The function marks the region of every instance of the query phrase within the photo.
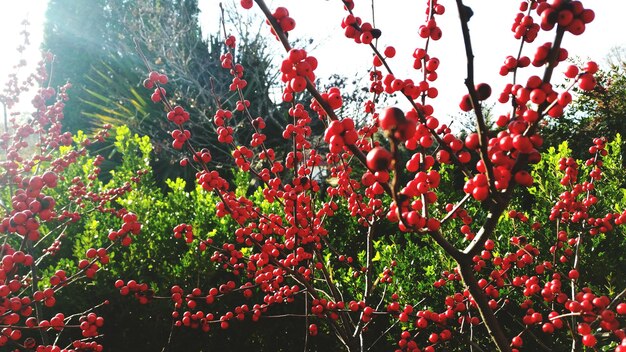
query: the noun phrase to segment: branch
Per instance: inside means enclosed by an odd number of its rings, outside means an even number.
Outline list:
[[[507,352],[511,351],[511,348],[509,340],[506,336],[503,329],[489,305],[487,297],[478,284],[478,282],[473,272],[473,267],[471,264],[471,260],[463,262],[459,262],[458,266],[461,277],[466,285],[476,304],[479,312],[487,330],[493,341],[496,345],[498,350],[502,352]]]
[[[481,228],[480,228],[475,237],[466,248],[463,252],[470,257],[470,258],[478,253],[483,247],[486,241],[490,238],[498,223],[500,217],[509,203],[510,197],[510,192],[506,192],[503,202],[498,203],[492,203],[489,209],[485,222]]]
[[[475,87],[474,78],[474,57],[469,30],[468,23],[471,16],[471,9],[463,4],[463,0],[456,0],[457,4],[462,30],[467,61],[467,77],[464,82],[467,88],[476,117],[476,126],[479,137],[479,145],[480,157],[486,169],[489,186],[492,195],[496,194],[494,173],[492,164],[488,154],[487,145],[488,147],[488,131],[479,101]]]
[[[292,48],[285,34],[282,30],[280,25],[276,21],[271,12],[263,0],[255,0],[255,1],[264,14],[270,25],[274,30],[278,38],[285,49],[287,51],[291,50]],[[334,121],[339,119],[335,112],[323,98],[317,89],[309,79],[305,77],[307,83],[306,88],[307,90],[319,104],[330,119]],[[366,155],[355,145],[347,145],[349,149],[362,164],[366,166]],[[391,194],[391,189],[388,183],[382,183],[381,185],[387,194]]]

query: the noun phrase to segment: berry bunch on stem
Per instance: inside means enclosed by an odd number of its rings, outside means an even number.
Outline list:
[[[48,86],[48,70],[53,61],[52,54],[45,54],[37,69],[37,73],[26,77],[23,87],[18,85],[17,74],[9,83],[0,99],[4,109],[0,149],[0,350],[16,351],[58,352],[63,351],[103,351],[103,346],[98,342],[104,321],[97,311],[108,302],[97,302],[89,307],[75,306],[72,312],[60,311],[59,303],[69,301],[64,293],[71,285],[83,285],[95,277],[102,267],[109,263],[111,254],[115,248],[129,245],[142,228],[134,214],[115,205],[115,200],[131,190],[141,178],[142,171],[119,187],[102,188],[99,178],[104,157],[90,154],[89,148],[105,140],[109,135],[109,125],[90,137],[80,134],[76,136],[62,130],[65,104],[68,98],[69,83],[57,89]],[[119,226],[108,234],[110,241],[106,247],[88,249],[79,258],[69,257],[83,216],[96,212],[108,216]],[[37,89],[32,96],[32,114],[20,114],[18,103],[28,92],[31,85]],[[102,233],[102,238],[106,238],[108,233]]]

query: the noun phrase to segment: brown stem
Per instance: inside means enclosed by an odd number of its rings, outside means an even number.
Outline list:
[[[341,294],[337,288],[330,275],[326,267],[322,264],[322,272],[324,276],[324,280],[327,284],[330,290],[333,297],[336,302],[343,301]],[[342,326],[344,333],[348,338],[348,342],[350,341],[349,336],[350,337],[349,329],[354,328],[353,324],[351,322],[347,313],[340,313],[340,318],[342,322]],[[316,250],[315,252],[316,256],[321,263],[323,261],[323,257],[320,251]]]
[[[489,131],[486,125],[481,106],[478,99],[474,81],[474,57],[468,25],[469,17],[466,15],[467,9],[462,0],[456,0],[462,29],[467,62],[467,77],[464,82],[467,88],[476,117],[476,126],[479,137],[479,145],[480,157],[486,169],[489,186],[492,196],[496,191],[494,184],[495,180],[493,171],[493,167],[489,158],[487,148],[489,139],[488,134]]]
[[[498,223],[500,217],[509,203],[510,197],[510,193],[506,193],[502,202],[498,203],[493,203],[490,205],[487,217],[482,227],[480,228],[475,237],[466,248],[463,253],[467,254],[470,258],[478,253],[483,247],[486,241],[490,238]]]
[[[487,297],[479,285],[473,271],[473,266],[471,260],[466,260],[462,262],[459,262],[458,267],[461,277],[477,305],[479,312],[487,330],[498,350],[502,352],[511,351],[510,343],[503,330],[493,311],[489,306]]]
[[[38,268],[34,261],[31,266],[32,286],[31,284],[33,296],[38,289],[39,279]],[[37,318],[37,321],[41,321],[41,302],[34,302],[35,317]],[[47,334],[45,334],[43,330],[40,330],[40,335],[43,343],[45,346],[48,342]],[[28,253],[32,255],[33,250],[33,246],[32,241],[28,241],[27,244]]]
[[[373,272],[372,268],[373,250],[374,252],[373,243],[373,237],[376,233],[378,227],[379,221],[375,221],[368,229],[366,243],[366,265],[365,284],[365,288],[363,296],[363,300],[366,304],[368,303],[373,286]],[[362,341],[363,325],[363,320],[359,319],[359,321],[356,325],[353,335],[353,337],[359,337]]]
[[[374,252],[373,239],[374,235],[376,235],[379,221],[375,221],[368,229],[366,241],[367,241],[366,256],[366,266],[365,285],[365,289],[364,293],[363,300],[367,303],[372,290],[373,270],[372,266],[373,252]]]

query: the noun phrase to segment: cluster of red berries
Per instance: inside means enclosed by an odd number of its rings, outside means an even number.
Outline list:
[[[218,142],[225,144],[229,144],[233,143],[234,139],[233,135],[234,131],[233,127],[229,126],[219,126],[216,131],[218,135]]]
[[[232,91],[240,90],[244,89],[247,85],[247,81],[244,79],[242,79],[243,75],[243,66],[239,64],[236,64],[233,69],[230,70],[233,77],[231,84],[229,86],[229,90]],[[237,109],[239,111],[243,111],[243,109],[238,106]]]
[[[385,283],[389,284],[393,283],[393,275],[394,273],[392,269],[387,267],[385,267],[381,275],[380,280],[381,283]]]
[[[556,25],[563,27],[569,32],[575,35],[580,35],[585,31],[586,25],[594,20],[595,14],[593,10],[589,9],[585,9],[580,1],[571,1],[555,0],[550,3],[546,2],[541,2],[536,9],[537,14],[541,16],[541,29],[545,31],[549,31]]]
[[[97,249],[93,248],[89,248],[86,252],[86,257],[89,259],[93,259],[97,257],[98,261],[99,261],[103,264],[108,264],[109,260],[108,252],[106,248],[99,248]]]
[[[139,283],[134,280],[130,280],[126,283],[122,280],[116,280],[114,284],[115,288],[119,289],[121,295],[126,296],[130,294],[133,294],[140,304],[147,304],[153,299],[154,293],[149,287],[147,283]]]
[[[435,159],[433,156],[418,152],[412,155],[410,159],[406,163],[406,167],[407,171],[412,172],[416,172],[419,170],[427,170],[431,168],[435,163]],[[416,142],[423,146],[429,143],[432,143],[432,139],[428,139],[420,137]],[[416,136],[427,132],[419,131],[423,129],[419,127],[424,125],[418,125]],[[409,144],[410,140],[405,144]],[[408,146],[407,149],[412,150]],[[429,136],[431,135],[425,134]]]
[[[475,86],[476,98],[481,101],[488,99],[491,95],[492,91],[490,86],[486,83],[481,83]],[[468,112],[472,110],[473,106],[471,99],[469,94],[465,94],[462,98],[461,102],[460,102],[459,106],[462,111]]]
[[[91,248],[86,251],[86,255],[87,259],[80,260],[78,264],[78,268],[85,271],[85,275],[89,278],[94,278],[95,274],[99,269],[99,265],[95,262],[97,261],[104,265],[108,264],[110,260],[107,251],[108,250],[104,248],[94,249],[96,248]]]
[[[346,37],[354,40],[354,42],[359,44],[362,43],[367,45],[371,44],[373,40],[379,38],[382,32],[379,29],[373,28],[372,24],[368,22],[363,22],[361,18],[352,14],[348,14],[345,18],[342,19],[341,27],[344,29],[344,33]]]
[[[277,7],[272,14],[272,16],[276,21],[279,25],[281,30],[286,34],[294,29],[295,29],[296,23],[294,19],[289,16],[289,12],[287,8],[283,7]],[[274,28],[270,28],[272,33],[277,39],[279,39],[277,34]],[[266,24],[270,24],[270,20],[266,20]]]
[[[49,320],[41,320],[38,325],[41,328],[50,328],[59,331],[64,330],[62,329],[66,326],[65,322],[66,316],[62,313],[56,313],[54,317],[53,317]]]
[[[207,148],[204,148],[199,151],[196,151],[193,156],[193,161],[197,163],[207,164],[212,161],[212,156],[210,152]]]
[[[424,61],[423,68],[425,72],[425,76],[427,81],[434,81],[439,77],[436,71],[439,67],[440,63],[439,59],[435,57],[431,57],[424,52],[422,59]],[[420,50],[418,53],[414,53],[415,60],[419,60],[418,57],[422,55]]]
[[[594,75],[598,70],[599,68],[597,63],[593,61],[588,61],[582,69],[583,70],[579,70],[577,66],[570,65],[565,72],[565,77],[572,79],[578,79],[578,87],[583,90],[588,91],[593,90],[596,86],[597,83]]]
[[[130,235],[138,235],[141,230],[141,224],[137,220],[137,215],[129,212],[122,216],[123,223],[120,229],[110,231],[108,235],[108,240],[115,241],[120,240],[123,246],[128,246],[132,243],[132,239]]]
[[[236,45],[236,40],[235,36],[231,35],[227,37],[224,42],[225,44],[228,48],[234,49]]]
[[[438,134],[443,135],[441,139],[443,142],[445,147],[439,150],[436,155],[436,160],[440,163],[445,164],[449,164],[453,161],[452,157],[454,156],[457,161],[463,164],[467,163],[471,160],[471,156],[469,152],[463,149],[463,141],[458,138],[453,134],[451,132],[450,128],[444,124],[435,130]]]
[[[471,194],[473,198],[479,201],[482,201],[488,198],[489,192],[489,186],[487,176],[484,174],[480,173],[477,174],[466,182],[463,189],[465,193]]]
[[[396,92],[400,92],[406,96],[416,100],[423,91],[428,95],[433,97],[437,96],[438,92],[434,87],[430,87],[427,81],[421,81],[417,86],[412,79],[401,79],[396,77],[390,73],[385,75],[381,82],[380,78],[382,74],[379,70],[370,71],[370,79],[372,82],[370,88],[370,92],[377,94],[387,93],[388,94],[392,94]],[[375,66],[377,61],[375,56]]]
[[[22,332],[18,329],[14,329],[7,327],[8,328],[3,328],[1,332],[0,333],[0,346],[4,346],[8,344],[10,342],[8,341],[14,342],[20,340],[22,336]]]
[[[90,313],[85,316],[81,316],[79,319],[81,332],[82,336],[86,338],[90,337],[94,337],[98,336],[98,328],[101,328],[104,324],[104,318],[94,313]],[[88,346],[81,346],[78,348],[83,348]]]
[[[505,58],[504,62],[499,71],[500,75],[505,76],[509,73],[514,72],[517,68],[521,68],[528,67],[531,63],[531,59],[527,56],[522,56],[517,59],[510,55]],[[503,102],[501,98],[499,101],[504,104],[508,99],[504,99]]]
[[[567,191],[560,194],[559,199],[555,204],[550,213],[549,219],[553,221],[558,219],[563,222],[570,223],[568,222],[578,223],[586,220],[592,226],[589,230],[591,234],[595,234],[601,228],[603,233],[613,226],[609,223],[615,220],[613,215],[606,219],[600,218],[597,219],[589,218],[588,212],[589,208],[597,202],[597,198],[589,192],[594,189],[593,183],[586,181],[580,183],[576,183],[578,178],[578,166],[574,160],[570,158],[559,160],[559,169],[565,173],[560,182],[563,186],[568,187]],[[602,157],[607,155],[606,146],[606,140],[603,138],[594,138],[594,145],[588,150],[592,154],[592,158],[588,159],[586,164],[593,167],[589,175],[591,179],[598,180],[602,177],[602,173],[600,168],[603,164]],[[578,199],[581,195],[585,196],[584,199]]]
[[[323,101],[333,110],[341,108],[343,104],[343,100],[340,89],[336,87],[331,87],[327,92],[323,92],[320,94]],[[316,112],[320,118],[324,118],[327,114],[323,106],[315,99],[311,100],[310,108]]]
[[[156,71],[151,71],[148,76],[143,82],[143,86],[147,89],[155,89],[151,96],[151,100],[156,103],[161,101],[166,95],[166,91],[159,85],[165,85],[168,81],[167,75],[160,73]]]
[[[577,333],[582,336],[583,345],[589,347],[593,347],[597,344],[597,339],[592,330],[591,324],[599,320],[599,325],[602,330],[607,331],[617,331],[619,336],[619,330],[620,324],[617,318],[614,310],[609,308],[610,300],[607,296],[596,296],[587,288],[583,288],[583,290],[576,293],[574,299],[565,301],[565,308],[573,313],[581,313],[583,321],[578,323],[576,327]],[[626,338],[622,330],[622,342]]]
[[[306,89],[307,79],[311,82],[315,80],[315,75],[314,71],[318,65],[317,58],[308,55],[305,49],[291,49],[288,54],[286,59],[282,63],[280,68],[281,74],[282,72],[281,80],[287,84],[284,90],[283,97],[284,101],[293,101],[293,93],[298,93],[303,91]]]
[[[215,318],[211,312],[206,314],[202,311],[200,311],[193,313],[189,311],[185,311],[182,316],[182,318],[180,318],[180,313],[176,311],[172,315],[174,319],[179,319],[175,321],[175,326],[182,326],[187,327],[192,329],[196,329],[200,328],[202,331],[207,332],[210,330],[210,326],[209,322],[213,321]]]
[[[575,159],[571,157],[567,158],[561,158],[559,161],[559,170],[565,173],[564,174],[560,182],[564,186],[577,183],[578,179],[578,165]]]
[[[231,119],[233,115],[231,111],[229,110],[222,109],[218,109],[215,113],[213,118],[213,122],[214,122],[216,126],[224,126],[225,121]]]
[[[469,215],[468,211],[461,206],[458,206],[452,203],[447,203],[444,209],[448,212],[451,219],[460,219],[463,224],[460,228],[460,232],[464,235],[466,240],[470,241],[474,238],[475,234],[472,230],[470,226],[473,222],[473,218]]]
[[[206,171],[201,171],[196,174],[196,179],[198,183],[204,190],[211,191],[215,189],[221,189],[226,190],[229,186],[227,181],[220,176],[218,172],[214,170],[212,171]]]
[[[534,67],[540,67],[548,63],[549,56],[552,50],[552,42],[547,42],[537,48],[531,62]],[[559,48],[558,54],[555,59],[555,62],[552,62],[552,64],[556,64],[556,63],[565,61],[568,57],[568,51],[563,48]]]
[[[172,130],[171,135],[173,139],[172,143],[172,147],[175,149],[180,150],[183,148],[185,142],[191,138],[191,133],[189,130],[185,129],[183,130],[177,129],[173,131]]]
[[[350,118],[345,118],[340,121],[336,120],[331,122],[326,129],[324,135],[324,141],[329,144],[329,149],[331,153],[339,153],[343,151],[345,146],[354,145],[358,139],[358,135],[355,129],[354,121]]]
[[[524,42],[531,43],[535,40],[540,30],[540,27],[538,23],[535,23],[533,17],[529,15],[525,15],[519,12],[515,18],[514,23],[511,29],[514,33],[515,39],[523,39]]]
[[[179,239],[184,237],[186,243],[192,243],[194,238],[193,230],[193,226],[189,224],[182,223],[176,226],[175,226],[173,230],[174,234],[174,238]]]
[[[181,125],[189,120],[189,114],[183,107],[179,106],[175,106],[172,110],[167,113],[167,119],[177,125]]]
[[[233,56],[231,52],[230,51],[220,55],[220,63],[222,67],[223,68],[230,69],[232,68],[233,60]]]
[[[254,152],[250,149],[244,146],[242,146],[232,151],[232,155],[235,161],[235,164],[243,171],[249,171],[250,167],[250,161],[254,156]]]
[[[405,114],[402,110],[396,107],[388,107],[379,114],[377,120],[379,126],[387,136],[396,140],[396,141],[403,142],[411,138],[415,135],[417,126],[417,115],[413,113],[409,113]],[[414,110],[410,111],[414,113]]]
[[[445,12],[445,5],[438,4],[438,0],[428,2],[430,6],[426,8],[426,14],[428,17],[426,24],[420,25],[418,31],[418,35],[422,38],[429,38],[433,40],[439,40],[442,36],[442,30],[437,24],[435,17],[435,15],[443,15]]]
[[[435,192],[429,190],[424,195],[425,202],[423,202],[421,198],[415,199],[412,202],[410,198],[406,197],[402,200],[400,204],[393,202],[389,208],[387,215],[387,219],[391,222],[399,222],[398,229],[404,232],[408,231],[421,230],[435,231],[439,230],[441,224],[439,220],[433,217],[422,217],[422,210],[426,204],[431,204],[437,202],[437,196]]]
[[[26,254],[22,251],[13,249],[10,245],[6,244],[0,247],[0,252],[4,254],[1,261],[0,274],[0,282],[6,282],[6,279],[10,277],[10,273],[14,271],[18,264],[28,267],[32,265],[33,261],[33,257],[29,254]],[[2,293],[4,290],[0,287],[0,297],[3,297]]]
[[[33,241],[38,240],[40,235],[39,227],[41,221],[47,221],[55,217],[54,207],[56,202],[53,198],[42,193],[44,187],[52,188],[57,186],[58,175],[50,170],[39,176],[34,176],[21,180],[21,188],[15,191],[15,194],[11,197],[12,209],[10,214],[4,217],[0,223],[0,232],[5,232],[16,233]]]
[[[104,351],[104,347],[100,344],[95,341],[87,341],[77,340],[73,342],[72,341],[72,346],[75,350],[77,352],[100,352]],[[62,349],[60,352],[64,352]],[[73,352],[71,351],[66,351],[69,352]],[[39,350],[35,351],[39,352]]]

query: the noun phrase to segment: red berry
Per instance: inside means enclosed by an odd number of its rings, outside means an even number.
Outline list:
[[[366,159],[366,163],[369,169],[373,171],[382,171],[386,170],[390,167],[393,156],[389,151],[382,147],[376,147],[371,150],[367,155]]]
[[[396,127],[400,122],[405,120],[405,116],[402,110],[396,107],[388,107],[380,114],[378,119],[380,128],[387,131],[391,130],[396,128]]]
[[[583,336],[582,341],[583,345],[587,346],[588,347],[592,347],[596,345],[597,341],[596,337],[595,336],[591,334],[588,334]]]
[[[384,55],[389,58],[393,58],[395,56],[396,52],[395,48],[391,46],[387,47],[386,47],[384,51]]]
[[[472,108],[471,98],[470,98],[469,94],[465,94],[462,98],[461,102],[459,104],[460,109],[465,112],[469,112]]]
[[[525,170],[521,170],[516,173],[514,179],[515,177],[515,182],[521,185],[521,186],[530,187],[533,183],[533,179],[531,175],[526,171]]]
[[[572,79],[576,77],[577,76],[579,71],[577,66],[575,65],[569,65],[564,73],[564,75],[568,78]]]
[[[480,83],[475,87],[476,89],[476,93],[479,100],[484,100],[488,99],[492,92],[491,88],[488,84],[484,83]]]

